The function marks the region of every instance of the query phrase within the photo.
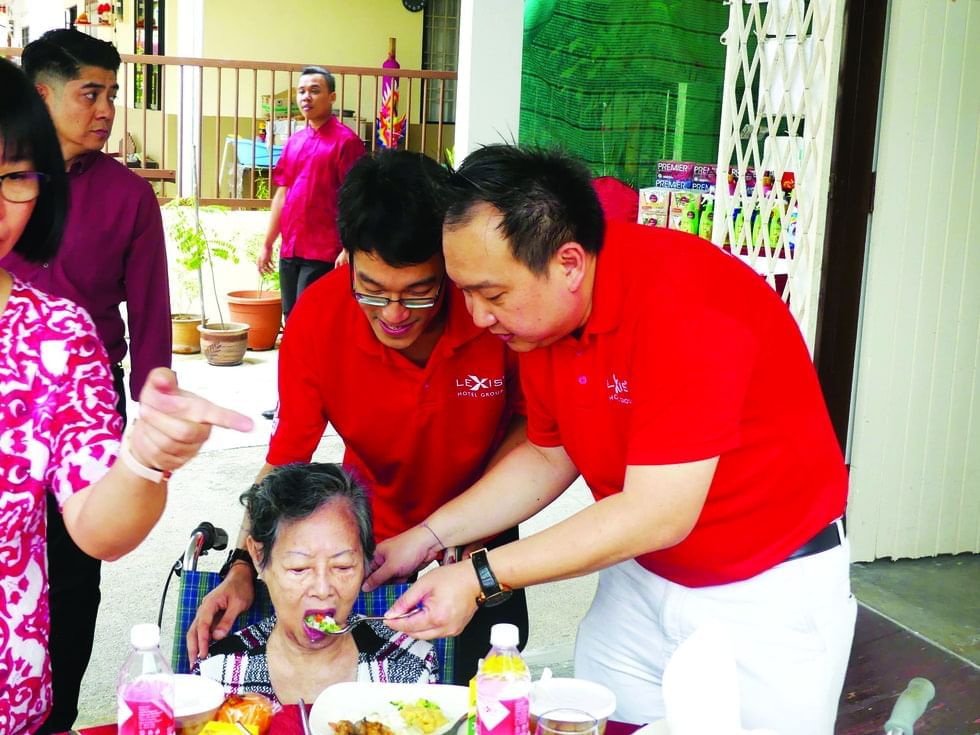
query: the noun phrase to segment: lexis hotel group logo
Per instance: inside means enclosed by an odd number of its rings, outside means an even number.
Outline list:
[[[609,401],[616,402],[626,405],[630,405],[632,400],[629,394],[629,387],[627,379],[619,378],[614,372],[607,381],[607,388],[609,391]]]
[[[464,377],[457,377],[455,384],[457,392],[457,397],[490,398],[503,396],[505,388],[505,379],[501,377],[484,377],[471,374]]]

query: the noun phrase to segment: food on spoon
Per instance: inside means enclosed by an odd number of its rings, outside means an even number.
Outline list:
[[[331,616],[320,613],[308,614],[304,619],[305,624],[310,628],[325,633],[334,633],[340,631],[342,628]]]

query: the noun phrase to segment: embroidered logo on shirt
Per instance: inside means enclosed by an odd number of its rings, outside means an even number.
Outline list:
[[[607,387],[610,391],[609,396],[609,401],[617,402],[629,406],[632,402],[629,392],[628,380],[619,378],[614,372],[611,377],[607,380]]]
[[[456,379],[457,397],[489,398],[503,396],[505,387],[505,381],[503,377],[483,377],[473,374]]]

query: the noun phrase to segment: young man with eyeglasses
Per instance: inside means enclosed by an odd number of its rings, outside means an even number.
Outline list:
[[[344,466],[370,493],[376,538],[381,542],[415,526],[426,527],[427,515],[465,490],[526,434],[516,357],[500,340],[472,324],[463,294],[447,280],[441,248],[443,191],[449,172],[422,154],[386,150],[359,160],[349,173],[339,195],[339,230],[350,262],[310,286],[286,323],[278,368],[280,404],[266,460],[257,481],[277,466],[311,460],[329,420],[345,444]],[[187,637],[191,660],[205,652],[210,637],[225,638],[238,614],[252,602],[254,569],[243,551],[232,553],[225,582],[204,599]],[[490,626],[497,621],[518,623],[526,642],[527,607],[522,593],[498,608],[487,608],[456,641],[454,681],[468,683],[488,645]],[[506,530],[488,544],[492,548],[517,538],[517,527]],[[425,563],[448,551],[433,538],[436,547]],[[237,546],[245,548],[247,518]]]
[[[116,410],[126,419],[126,395],[122,360],[130,352],[130,394],[136,398],[153,368],[171,366],[171,332],[166,250],[159,206],[150,184],[102,151],[113,127],[118,86],[116,74],[122,60],[114,46],[73,29],[50,30],[23,50],[22,68],[43,98],[54,123],[68,173],[70,205],[61,247],[54,257],[43,263],[32,263],[14,252],[2,259],[1,266],[42,291],[74,301],[90,314],[109,357],[117,398]],[[53,499],[48,500],[48,550],[52,630],[50,648],[53,677],[53,708],[40,733],[69,730],[76,716],[80,684],[91,653],[100,598],[101,562],[83,553],[69,537]],[[126,322],[119,308],[126,302]]]

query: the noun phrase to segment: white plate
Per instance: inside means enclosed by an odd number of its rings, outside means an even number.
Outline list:
[[[633,735],[669,735],[669,731],[666,720],[662,719],[642,727],[634,732]]]
[[[438,704],[451,724],[466,712],[468,707],[468,687],[441,685],[350,682],[336,684],[325,689],[316,699],[310,713],[310,723],[313,735],[332,735],[332,729],[328,723],[343,720],[356,721],[370,714],[389,711],[392,707],[391,701],[413,702],[423,697]],[[448,723],[444,728],[436,730],[432,735],[441,735],[449,728]]]

